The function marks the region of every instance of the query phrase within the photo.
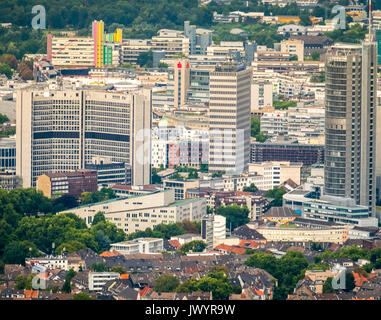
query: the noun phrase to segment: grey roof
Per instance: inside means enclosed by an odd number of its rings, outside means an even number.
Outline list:
[[[299,217],[299,216],[295,211],[290,208],[286,207],[271,207],[264,215],[264,217],[275,217],[279,218],[292,217]]]
[[[119,292],[117,296],[128,300],[137,300],[138,295],[138,291],[135,290],[131,288],[127,288]]]
[[[255,230],[250,228],[246,225],[245,225],[235,228],[232,233],[233,235],[243,239],[252,240],[265,240],[265,239],[260,233]]]

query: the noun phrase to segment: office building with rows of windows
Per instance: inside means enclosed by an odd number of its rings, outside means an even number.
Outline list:
[[[355,198],[356,204],[368,207],[371,214],[375,215],[375,194],[376,128],[376,108],[377,43],[367,39],[360,45],[338,44],[333,46],[326,55],[326,88],[325,153],[324,194],[332,196]]]
[[[245,68],[245,66],[232,62],[229,62],[216,66],[215,71],[210,73],[210,101],[209,105],[210,111],[210,152],[209,171],[224,171],[228,173],[238,174],[247,170],[250,159],[250,103],[251,83],[250,70]]]
[[[16,111],[17,124],[16,128],[17,136],[16,148],[17,152],[16,173],[23,178],[23,187],[35,186],[37,177],[45,173],[57,173],[85,169],[87,164],[93,163],[93,159],[100,157],[105,158],[114,163],[124,163],[131,167],[131,184],[136,185],[150,184],[150,134],[147,134],[151,126],[151,92],[145,89],[128,93],[118,93],[101,90],[53,90],[33,86],[28,88],[18,91]]]

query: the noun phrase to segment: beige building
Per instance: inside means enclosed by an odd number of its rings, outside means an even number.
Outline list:
[[[243,42],[239,41],[221,41],[219,45],[213,44],[212,45],[207,47],[207,56],[222,57],[222,56],[226,57],[230,57],[230,52],[235,51],[240,52],[241,56],[245,56],[245,51]]]
[[[298,57],[298,61],[304,61],[304,41],[300,40],[283,40],[281,43],[281,52],[286,52],[290,54],[291,57],[291,55],[295,55]]]
[[[37,177],[45,173],[64,172],[85,169],[85,164],[92,163],[93,158],[101,156],[106,157],[112,162],[125,163],[132,168],[132,185],[146,185],[150,183],[151,137],[148,133],[151,126],[151,91],[145,89],[128,93],[107,92],[103,90],[51,90],[47,87],[30,86],[17,92],[16,115],[16,172],[23,180],[23,187],[35,186]]]
[[[132,64],[137,64],[137,60],[140,53],[149,51],[152,47],[151,42],[150,40],[132,39],[125,39],[127,40],[123,40],[123,42],[121,45],[120,57],[121,59],[121,64],[131,63]]]
[[[361,45],[349,44],[336,44],[327,51],[325,65],[326,84],[325,113],[325,154],[324,193],[331,196],[350,197],[356,200],[356,204],[369,207],[370,215],[375,216],[376,184],[376,164],[377,140],[376,129],[379,125],[376,118],[377,74],[377,42],[371,41],[367,37]]]
[[[174,98],[174,107],[178,109],[184,105],[186,101],[187,97],[187,92],[190,86],[190,65],[188,60],[184,59],[178,59],[180,60],[175,60],[173,74],[174,80],[173,78],[174,86],[173,94]]]
[[[170,58],[182,54],[188,56],[190,47],[189,42],[189,38],[185,37],[181,31],[165,29],[160,29],[157,36],[152,37],[151,46],[152,50],[166,51],[165,58]]]
[[[94,40],[90,37],[57,37],[50,34],[49,33],[47,41],[48,45],[47,52],[48,58],[51,62],[53,66],[86,66],[90,67],[94,66]]]
[[[372,23],[375,29],[381,29],[381,10],[373,10],[372,13]]]
[[[250,102],[251,82],[250,69],[245,69],[245,67],[234,62],[228,62],[216,66],[215,71],[210,73],[210,92],[209,113],[210,119],[209,123],[210,133],[210,150],[209,171],[224,171],[229,174],[239,174],[247,170],[250,157]]]
[[[345,227],[330,228],[322,229],[293,228],[292,228],[282,228],[262,227],[255,230],[265,237],[267,241],[286,242],[294,241],[295,242],[328,242],[341,244],[345,242],[348,238],[348,229]]]
[[[187,197],[187,191],[188,189],[197,188],[199,187],[199,180],[176,180],[167,179],[163,180],[163,188],[166,190],[174,190],[174,195],[176,200],[180,200],[188,198]]]
[[[264,181],[263,184],[265,188],[264,190],[272,189],[274,186],[278,186],[289,179],[290,179],[300,186],[301,182],[301,169],[303,165],[302,163],[292,163],[288,161],[268,161],[270,162],[254,163],[249,163],[249,173],[253,174],[255,173],[264,177]]]
[[[110,251],[114,250],[124,255],[129,254],[149,254],[160,253],[164,250],[163,245],[164,240],[160,238],[138,238],[130,241],[125,241],[111,244]]]
[[[251,84],[251,111],[252,115],[253,115],[259,112],[263,111],[264,108],[273,106],[273,84],[269,81],[256,81]]]
[[[94,217],[97,212],[103,212],[107,220],[115,224],[119,228],[125,231],[126,235],[140,230],[143,231],[147,228],[151,228],[162,223],[166,224],[180,222],[185,220],[194,221],[200,221],[202,216],[206,214],[206,203],[205,199],[201,198],[180,200],[176,201],[174,190],[168,190],[161,192],[155,192],[151,194],[145,195],[122,198],[118,198],[103,202],[93,204],[85,205],[65,211],[66,212],[72,212],[85,221],[90,227]]]

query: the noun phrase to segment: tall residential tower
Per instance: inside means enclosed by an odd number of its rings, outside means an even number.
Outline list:
[[[376,106],[377,44],[367,38],[362,45],[342,44],[335,45],[327,52],[325,66],[326,87],[325,156],[325,179],[324,194],[334,196],[355,198],[357,204],[369,207],[369,211],[374,215],[375,211],[375,188],[376,134]]]

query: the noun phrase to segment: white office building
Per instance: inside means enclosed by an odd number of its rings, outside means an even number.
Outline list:
[[[86,168],[86,164],[91,164],[94,158],[101,156],[109,158],[111,162],[124,163],[132,168],[131,184],[135,185],[150,184],[151,138],[150,134],[151,122],[151,91],[145,89],[128,93],[119,93],[102,90],[86,90],[76,89],[54,90],[36,85],[17,91],[16,122],[16,174],[23,178],[23,187],[35,187],[37,177],[45,173],[51,173],[71,171]]]

